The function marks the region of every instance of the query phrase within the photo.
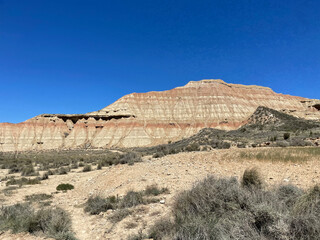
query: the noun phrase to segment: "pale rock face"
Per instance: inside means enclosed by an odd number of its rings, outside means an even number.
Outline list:
[[[302,118],[320,120],[320,100],[316,100],[274,93],[270,88],[255,86],[248,86],[236,84],[228,84],[221,80],[204,80],[200,81],[191,81],[185,86],[162,92],[132,93],[121,98],[114,103],[98,111],[80,115],[43,114],[18,124],[0,123],[0,151],[44,150],[52,149],[88,148],[127,147],[150,146],[177,140],[193,135],[203,128],[208,127],[230,130],[238,128],[245,123],[258,106],[264,106]]]

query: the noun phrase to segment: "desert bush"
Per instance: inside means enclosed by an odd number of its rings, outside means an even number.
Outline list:
[[[10,179],[10,180],[6,182],[6,186],[13,185],[17,185],[21,186],[26,185],[31,185],[40,184],[40,180],[37,178],[31,179],[23,178],[17,179],[14,178]]]
[[[137,227],[138,225],[139,224],[135,221],[129,221],[131,222],[126,222],[125,224],[125,228],[128,229],[133,229]]]
[[[199,151],[200,149],[200,145],[197,143],[193,143],[189,145],[184,149],[189,152],[194,151]]]
[[[160,151],[155,153],[154,153],[152,157],[155,158],[160,158],[164,156],[165,156],[164,152]]]
[[[246,187],[254,187],[261,188],[263,183],[262,177],[261,176],[259,172],[256,168],[252,168],[250,169],[246,169],[243,175],[242,180],[242,185]]]
[[[141,162],[142,160],[140,155],[134,152],[129,152],[121,156],[119,162],[122,164],[128,163],[128,164],[132,165],[136,162]]]
[[[115,211],[112,215],[108,216],[108,220],[113,223],[116,223],[121,221],[132,213],[132,211],[128,209],[119,209]]]
[[[26,167],[22,168],[21,173],[22,176],[35,176],[39,175],[39,173],[35,171],[34,167],[31,165],[27,165],[29,166],[24,166]]]
[[[70,167],[72,169],[77,169],[78,168],[78,164],[76,163],[72,163]]]
[[[130,191],[129,191],[125,194],[127,195],[124,195],[119,204],[120,208],[128,208],[133,207],[138,205],[143,204],[145,203],[142,192]]]
[[[308,191],[299,197],[293,206],[293,217],[290,224],[290,232],[294,239],[318,239],[320,235],[320,185],[316,185]]]
[[[69,215],[63,210],[59,208],[51,209],[41,209],[36,211],[32,208],[30,204],[15,204],[15,205],[3,207],[0,210],[0,229],[3,231],[11,230],[13,233],[26,232],[33,234],[39,235],[43,234],[48,237],[61,240],[75,240],[75,238],[71,232],[71,221]]]
[[[155,185],[151,185],[147,186],[144,192],[145,195],[150,195],[157,196],[164,193],[168,193],[169,191],[169,189],[167,188],[162,188],[160,189],[157,185],[153,184]]]
[[[77,165],[80,167],[81,167],[85,166],[83,162],[81,162]]]
[[[49,176],[48,172],[47,172],[43,173],[43,175],[41,176],[41,180],[45,180],[49,178]]]
[[[41,193],[43,194],[34,194],[25,196],[25,200],[31,202],[44,201],[52,198],[52,195],[45,194]]]
[[[70,184],[66,183],[66,185],[64,182],[63,184],[59,184],[56,188],[57,191],[65,191],[74,189],[74,186]]]
[[[91,165],[85,165],[82,171],[84,172],[88,172],[92,170]]]
[[[108,210],[109,209],[115,209],[117,208],[118,200],[115,196],[107,197],[109,198],[104,198],[100,196],[96,196],[92,197],[92,196],[87,200],[86,205],[84,210],[89,213],[93,215],[96,215],[102,212],[104,212]]]
[[[166,218],[162,218],[158,220],[157,220],[153,226],[149,229],[149,232],[148,237],[156,240],[158,239],[162,239],[165,237],[169,238],[167,237],[170,236],[171,238],[175,230],[175,226],[173,222]]]
[[[14,191],[18,189],[18,186],[11,186],[4,188],[1,192],[6,196],[11,196],[14,192]]]
[[[237,142],[237,147],[240,148],[245,148],[246,146],[246,144],[242,142],[238,143]]]
[[[290,146],[290,143],[286,141],[276,141],[275,146],[278,147],[286,147]]]
[[[99,162],[97,166],[97,170],[101,170],[102,168],[102,164]]]
[[[301,147],[308,146],[312,146],[312,143],[307,141],[302,140],[304,139],[298,138],[294,138],[292,139],[291,140],[290,145],[293,146],[303,146]]]
[[[295,213],[299,215],[304,214],[311,214],[316,213],[319,217],[320,215],[320,185],[315,185],[315,186],[311,188],[308,192],[300,197],[294,207],[295,207]]]
[[[131,208],[143,204],[148,204],[152,203],[159,202],[159,198],[151,198],[148,196],[156,196],[160,194],[167,193],[170,191],[166,188],[159,189],[156,185],[152,185],[145,188],[147,189],[139,192],[135,191],[128,191],[124,196],[120,198],[112,196],[106,198],[99,196],[91,196],[87,201],[85,205],[85,212],[92,214],[99,214],[100,212],[104,212],[110,209],[121,209],[117,212],[114,213],[114,218],[116,219],[129,214],[130,211],[126,208]],[[122,209],[124,211],[120,211]]]
[[[59,175],[65,175],[66,174],[71,170],[67,167],[61,167],[57,169],[55,173]]]
[[[30,205],[26,204],[17,204],[12,206],[2,207],[0,210],[0,229],[3,230],[12,230],[13,233],[22,232],[33,232],[34,214],[33,210]]]
[[[274,142],[277,141],[277,136],[272,136],[271,138],[270,136],[270,141]]]
[[[143,234],[142,230],[138,230],[140,231],[136,234],[133,234],[129,235],[128,239],[126,240],[143,240],[148,238],[148,236],[144,234]]]
[[[296,202],[299,198],[304,192],[304,191],[297,187],[293,185],[282,185],[278,187],[276,191],[276,194],[281,202],[282,202],[287,205],[286,206],[290,207],[294,206]]]
[[[20,167],[19,167],[15,164],[13,164],[7,167],[4,167],[9,169],[9,173],[8,171],[9,174],[17,173],[21,171]]]
[[[286,140],[290,138],[290,133],[284,133],[283,135],[283,139]]]
[[[228,149],[232,146],[231,145],[229,142],[225,142],[223,141],[219,143],[218,146],[219,149]]]
[[[226,239],[246,239],[250,240],[263,239],[291,239],[318,239],[320,232],[320,187],[317,185],[304,194],[302,190],[290,185],[277,187],[276,189],[264,190],[259,180],[257,185],[256,177],[256,173],[249,171],[249,181],[245,184],[239,184],[236,178],[224,179],[220,179],[210,176],[194,185],[191,190],[182,192],[177,196],[173,206],[173,220],[170,218],[163,218],[158,221],[149,229],[147,237],[154,239],[170,239],[177,240],[184,239],[188,240],[195,239],[213,240]]]

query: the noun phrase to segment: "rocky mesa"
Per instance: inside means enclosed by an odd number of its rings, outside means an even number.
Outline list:
[[[132,93],[121,98],[112,104],[98,111],[82,114],[43,114],[17,124],[5,123],[0,123],[0,151],[14,151],[60,149],[89,148],[130,147],[151,146],[178,140],[193,135],[203,128],[215,128],[229,130],[236,129],[243,125],[259,106],[263,106],[283,112],[301,118],[316,120],[320,120],[320,100],[316,100],[276,93],[269,88],[257,86],[248,86],[237,84],[229,84],[221,80],[202,80],[200,81],[192,81],[182,87],[178,87],[168,91],[141,93]]]

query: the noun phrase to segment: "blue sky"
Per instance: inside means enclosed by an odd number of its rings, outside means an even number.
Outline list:
[[[100,109],[110,104],[122,96],[128,93],[166,90],[183,85],[192,80],[219,78],[231,83],[253,84],[271,87],[274,91],[294,95],[320,99],[320,1],[294,0],[287,1],[271,0],[223,0],[219,1],[159,0],[120,0],[116,1],[102,0],[0,0],[0,122],[20,122],[42,113],[84,113]]]

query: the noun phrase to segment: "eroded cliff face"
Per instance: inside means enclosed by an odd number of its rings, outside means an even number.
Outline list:
[[[193,135],[201,129],[206,127],[230,130],[235,129],[244,124],[258,106],[264,106],[299,117],[309,119],[320,119],[320,101],[274,93],[270,88],[255,86],[247,86],[236,84],[228,84],[220,80],[191,81],[185,86],[162,92],[134,93],[124,96],[112,104],[98,111],[85,114],[64,115],[58,114],[43,114],[18,124],[0,123],[0,151],[38,150],[52,149],[126,147],[149,146],[181,139]]]

